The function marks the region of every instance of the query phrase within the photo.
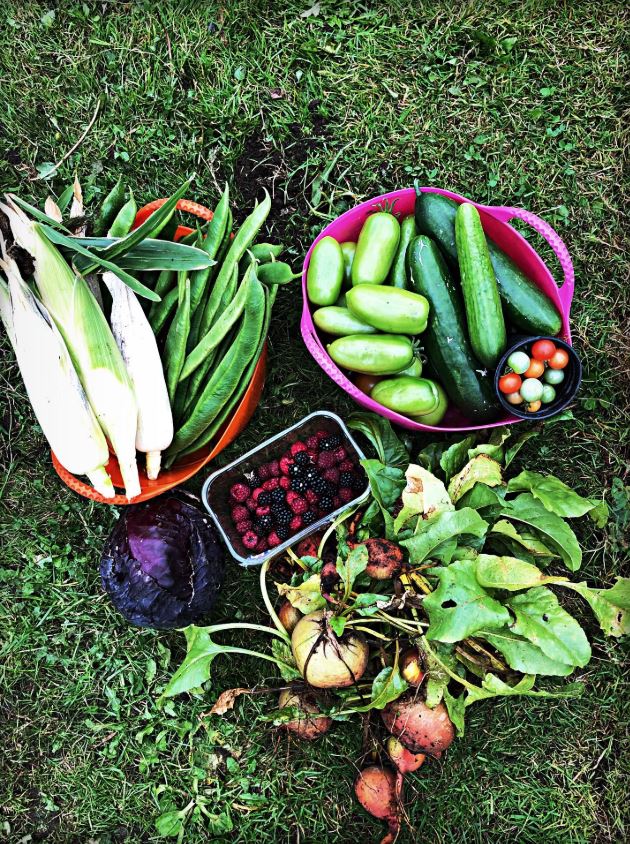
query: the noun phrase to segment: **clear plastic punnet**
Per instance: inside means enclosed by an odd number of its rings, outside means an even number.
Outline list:
[[[335,434],[342,439],[342,444],[357,462],[365,456],[352,437],[344,423],[336,414],[326,411],[317,411],[310,414],[297,423],[265,441],[225,467],[211,474],[205,482],[202,491],[203,503],[216,525],[232,556],[243,566],[260,565],[270,558],[279,555],[289,547],[333,522],[340,514],[355,507],[366,499],[369,493],[369,484],[366,477],[365,489],[352,500],[294,534],[281,544],[262,553],[255,554],[245,548],[233,524],[231,515],[230,488],[245,475],[264,463],[280,458],[294,442],[305,439],[319,431],[325,431],[331,435]]]

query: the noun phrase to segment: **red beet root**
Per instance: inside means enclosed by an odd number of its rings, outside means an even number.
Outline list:
[[[332,719],[328,717],[314,717],[322,714],[313,695],[295,690],[284,690],[279,695],[279,709],[291,707],[297,708],[301,712],[295,720],[286,723],[282,726],[303,740],[310,741],[315,740],[327,732],[332,724]]]
[[[410,751],[394,736],[390,736],[386,744],[387,752],[392,762],[402,775],[419,769],[426,759],[426,755],[421,753],[415,754]]]
[[[357,798],[365,810],[374,817],[385,821],[388,826],[388,834],[382,839],[381,844],[393,844],[400,830],[401,818],[400,800],[402,795],[402,777],[391,769],[374,765],[366,768],[359,773],[354,785]]]
[[[277,614],[280,621],[289,634],[291,634],[293,630],[304,614],[294,607],[286,598],[281,603],[277,611]]]
[[[409,692],[386,706],[382,711],[382,718],[388,730],[412,753],[424,753],[438,757],[448,748],[454,739],[454,728],[444,704],[440,703],[432,710],[418,697],[416,692]]]
[[[316,533],[301,540],[296,547],[295,551],[298,557],[302,557],[306,556],[313,557],[317,557],[319,545],[323,535],[322,533]]]
[[[368,550],[368,565],[366,569],[367,574],[376,580],[384,580],[393,578],[402,570],[404,563],[404,558],[402,550],[398,545],[388,540],[376,538],[371,538],[359,544],[365,545]],[[349,543],[350,547],[355,547],[355,543]]]

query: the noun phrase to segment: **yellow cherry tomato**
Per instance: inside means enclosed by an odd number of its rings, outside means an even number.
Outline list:
[[[541,401],[539,400],[534,402],[530,402],[527,406],[527,411],[533,413],[537,412],[541,407]]]
[[[534,359],[532,359],[529,367],[524,374],[524,378],[538,378],[544,373],[545,367],[544,362]]]

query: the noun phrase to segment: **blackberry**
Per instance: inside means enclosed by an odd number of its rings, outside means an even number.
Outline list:
[[[318,495],[326,493],[328,485],[328,483],[325,479],[318,475],[310,483],[310,489]]]
[[[257,501],[259,505],[265,506],[270,504],[272,500],[270,491],[264,491],[259,494]]]
[[[271,528],[273,524],[273,518],[271,514],[267,514],[262,516],[257,519],[256,526],[258,533],[267,533]]]
[[[259,475],[256,470],[252,470],[252,471],[245,473],[245,477],[252,487],[257,487],[261,485],[263,479]]]
[[[311,459],[306,451],[299,451],[294,457],[294,461],[297,466],[302,467],[308,467],[311,463]]]
[[[333,497],[329,495],[323,495],[319,501],[319,507],[323,510],[327,512],[333,510]]]
[[[299,477],[303,475],[303,470],[301,466],[295,461],[289,468],[288,473],[290,478],[294,478]]]
[[[289,526],[279,525],[276,529],[276,535],[283,541],[289,538],[291,532]]]
[[[273,504],[284,504],[285,500],[285,491],[282,489],[275,489],[270,494],[270,502]]]
[[[291,489],[296,492],[300,493],[304,493],[309,487],[308,483],[303,477],[292,478],[291,485]]]
[[[325,451],[332,451],[341,445],[341,438],[336,435],[330,435],[321,439],[320,444],[320,448]]]
[[[278,527],[284,526],[288,527],[294,515],[292,511],[288,507],[284,507],[278,509],[274,514],[275,518],[275,522]]]
[[[316,515],[313,511],[309,510],[302,514],[302,519],[305,526],[307,526],[315,522],[316,518]]]
[[[350,472],[340,472],[339,485],[341,487],[352,487],[354,480],[354,474]]]
[[[365,475],[362,471],[361,474],[354,474],[352,477],[352,481],[351,488],[356,491],[361,490],[365,487],[366,483]]]

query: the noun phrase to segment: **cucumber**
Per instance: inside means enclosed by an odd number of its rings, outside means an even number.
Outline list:
[[[457,248],[459,260],[461,283],[467,320],[469,337],[474,354],[485,366],[494,369],[506,348],[507,340],[506,329],[495,275],[491,262],[478,210],[472,204],[462,203],[457,210],[455,226]]]
[[[463,307],[454,283],[440,251],[435,242],[425,236],[417,236],[410,244],[408,254],[408,265],[410,282],[413,289],[427,298],[430,306],[427,328],[423,335],[423,341],[428,357],[452,403],[470,420],[484,422],[496,418],[499,409],[493,386],[493,379],[489,373],[482,375],[483,368],[474,356],[465,329]]]
[[[531,335],[555,336],[560,332],[562,325],[561,316],[554,304],[499,246],[488,238],[488,247],[506,317],[513,326]],[[451,199],[436,193],[420,192],[416,198],[415,215],[418,231],[436,240],[452,270],[458,271],[457,251],[455,233],[455,219],[458,203]]]

